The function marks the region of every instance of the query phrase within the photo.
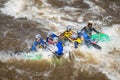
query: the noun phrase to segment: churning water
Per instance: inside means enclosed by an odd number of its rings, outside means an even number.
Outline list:
[[[118,0],[63,0],[1,0],[0,3],[0,12],[1,10],[0,17],[0,80],[120,80],[120,58],[119,60],[120,54],[120,13],[120,1]],[[15,50],[16,51],[21,51],[23,50],[27,52],[31,45],[34,39],[35,34],[40,33],[41,33],[44,38],[46,38],[46,34],[48,31],[52,31],[57,34],[58,34],[62,33],[65,29],[67,25],[71,25],[73,30],[81,29],[82,28],[86,25],[89,20],[93,21],[93,24],[96,29],[103,33],[105,33],[109,35],[111,39],[111,41],[104,43],[98,43],[101,47],[102,45],[102,50],[97,50],[93,48],[89,49],[85,46],[83,45],[78,48],[79,49],[74,49],[72,45],[70,46],[66,46],[65,48],[64,57],[60,59],[61,60],[55,58],[51,58],[51,52],[42,51],[36,52],[44,55],[44,59],[37,61],[26,60],[24,59],[19,55],[14,55]],[[71,52],[72,56],[71,58],[68,57],[69,51]]]

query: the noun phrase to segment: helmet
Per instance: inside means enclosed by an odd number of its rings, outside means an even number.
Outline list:
[[[71,26],[69,24],[66,28],[66,30],[71,30]]]
[[[78,28],[77,33],[80,33],[82,31],[79,29]]]
[[[92,25],[93,22],[92,21],[88,21],[88,25]]]
[[[41,38],[41,36],[42,35],[38,34],[34,37],[37,38]]]
[[[54,37],[53,40],[54,42],[58,42],[58,37]]]
[[[92,21],[88,21],[88,25],[86,26],[91,27],[92,27]]]
[[[72,34],[71,37],[72,38],[77,38],[77,35],[76,34]]]
[[[48,32],[47,35],[47,37],[50,37],[53,33],[52,32]]]

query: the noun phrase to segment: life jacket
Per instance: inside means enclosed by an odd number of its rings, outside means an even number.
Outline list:
[[[91,36],[92,32],[92,28],[86,28],[85,30],[85,34],[86,32],[88,36]]]
[[[65,37],[71,37],[71,36],[73,32],[71,31],[65,31],[63,35]]]
[[[37,51],[36,47],[39,45],[39,42],[35,41],[32,46],[31,49],[31,51]]]
[[[43,46],[45,43],[43,39],[40,39],[40,40],[39,44]]]
[[[90,36],[88,36],[86,32],[83,32],[82,35],[83,36],[85,40],[90,40]]]
[[[39,48],[43,48],[45,43],[46,42],[42,39],[40,39],[39,46]]]
[[[74,40],[74,42],[77,41],[75,42],[82,43],[82,40],[79,38],[78,38]]]

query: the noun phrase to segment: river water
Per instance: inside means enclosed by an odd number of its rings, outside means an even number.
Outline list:
[[[120,1],[118,0],[65,0],[0,0],[0,80],[120,80],[120,58],[119,60],[120,54]],[[60,60],[52,58],[44,59],[37,61],[25,60],[20,58],[19,56],[11,56],[11,54],[14,55],[15,50],[16,51],[22,51],[29,52],[29,49],[32,44],[34,40],[34,36],[39,33],[44,37],[42,38],[46,38],[46,34],[48,31],[52,31],[57,34],[61,33],[65,30],[67,25],[71,25],[73,30],[81,29],[82,28],[86,25],[89,20],[93,21],[93,24],[96,29],[101,32],[109,35],[111,39],[110,42],[101,43],[97,43],[101,46],[102,46],[102,50],[90,49],[86,48],[86,46],[80,46],[77,50],[72,47],[67,48],[67,50],[71,50],[71,54],[74,56],[70,59],[65,58],[61,58]],[[45,54],[44,50],[42,53]]]

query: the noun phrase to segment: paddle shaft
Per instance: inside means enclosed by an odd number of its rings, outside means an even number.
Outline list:
[[[50,51],[58,58],[59,58],[59,55],[58,55],[54,52],[48,47],[46,45],[46,48]]]

